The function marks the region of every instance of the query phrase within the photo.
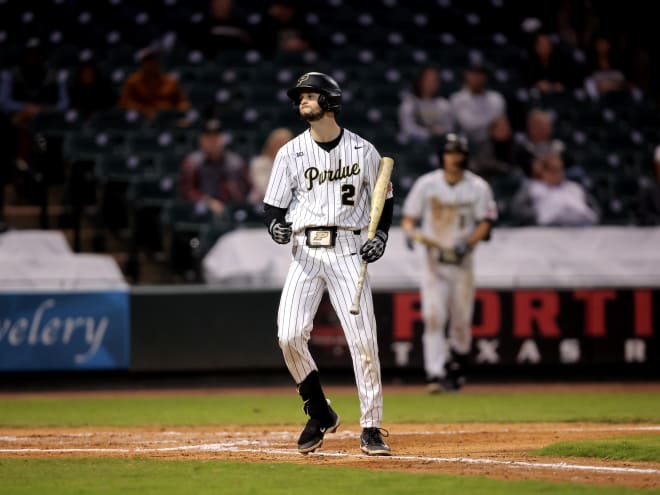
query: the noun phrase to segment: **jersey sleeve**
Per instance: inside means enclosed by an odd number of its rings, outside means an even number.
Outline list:
[[[289,163],[288,156],[282,147],[276,155],[264,198],[264,203],[280,208],[287,208],[292,200],[293,196],[293,183],[291,179],[291,173],[288,165]]]
[[[381,158],[382,158],[380,154],[373,145],[369,144],[368,149],[365,154],[365,160],[367,171],[365,175],[365,179],[369,184],[371,192],[375,186],[377,179]],[[393,190],[392,183],[390,180],[389,184],[386,199],[393,198]]]
[[[496,221],[498,217],[497,207],[496,205],[491,187],[485,181],[480,184],[479,193],[480,191],[475,207],[475,219],[479,222],[485,220]]]

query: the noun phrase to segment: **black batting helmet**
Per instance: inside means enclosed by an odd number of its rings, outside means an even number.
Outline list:
[[[448,152],[457,152],[462,153],[464,157],[461,163],[463,168],[467,167],[469,155],[469,147],[467,137],[461,134],[452,132],[445,135],[444,143],[441,148],[441,154]]]
[[[336,114],[340,112],[341,106],[342,92],[340,87],[334,79],[326,74],[318,72],[310,72],[302,75],[297,81],[296,86],[286,91],[288,96],[293,101],[297,110],[300,99],[300,94],[304,92],[315,92],[319,93],[318,103],[322,110],[326,111],[330,111]]]

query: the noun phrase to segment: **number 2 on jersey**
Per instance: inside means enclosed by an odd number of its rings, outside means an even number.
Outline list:
[[[343,184],[341,187],[341,196],[343,205],[354,206],[355,188],[354,184]]]

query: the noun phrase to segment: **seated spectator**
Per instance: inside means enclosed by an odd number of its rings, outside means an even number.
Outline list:
[[[258,42],[261,50],[266,56],[272,56],[277,53],[290,52],[300,52],[306,50],[313,50],[315,46],[313,32],[304,17],[300,2],[296,0],[273,0],[268,7],[261,25]]]
[[[16,67],[3,71],[0,75],[0,112],[3,116],[0,152],[0,161],[0,188],[4,188],[3,182],[12,184],[17,198],[30,204],[38,204],[43,198],[43,183],[62,179],[63,170],[61,148],[49,145],[50,138],[34,130],[31,126],[36,116],[43,112],[63,112],[69,107],[69,97],[65,78],[59,76],[56,70],[49,65],[46,52],[39,39],[33,38],[27,42]],[[3,194],[0,194],[0,202],[4,203]],[[43,216],[42,227],[46,223]]]
[[[207,59],[212,59],[225,50],[246,50],[253,46],[253,40],[245,20],[237,11],[234,0],[209,0],[209,12],[206,18],[199,24],[192,24],[188,35],[183,34],[190,46],[201,51]]]
[[[442,136],[454,129],[454,119],[451,107],[448,100],[439,95],[441,80],[438,70],[431,66],[424,66],[418,72],[411,92],[407,92],[403,97],[398,110],[400,133],[400,139],[405,143],[412,141],[425,141],[434,136]]]
[[[449,99],[458,130],[466,134],[471,146],[471,152],[478,152],[479,148],[488,142],[489,128],[496,119],[506,114],[507,110],[505,98],[498,92],[488,88],[489,80],[488,68],[481,61],[474,61],[464,70],[464,85],[462,89],[452,94]]]
[[[13,171],[15,167],[17,152],[17,142],[16,129],[12,124],[8,115],[0,111],[0,135],[4,137],[0,141],[0,233],[8,228],[5,218],[4,210],[5,200],[5,186],[14,180]]]
[[[260,154],[252,158],[249,165],[249,174],[252,187],[250,194],[250,200],[253,204],[261,206],[267,187],[276,154],[281,147],[293,138],[293,134],[288,128],[277,128],[270,133],[265,142]]]
[[[18,65],[13,69],[4,71],[0,83],[0,109],[11,115],[14,124],[23,127],[28,125],[35,115],[42,111],[65,111],[69,105],[69,98],[64,78],[59,78],[57,73],[48,65],[45,51],[38,39],[29,39]]]
[[[549,112],[541,109],[533,109],[528,114],[527,119],[526,134],[522,135],[516,144],[513,154],[513,159],[516,165],[521,168],[522,172],[528,177],[538,178],[540,173],[540,159],[550,154],[561,154],[563,159],[567,160],[566,146],[562,141],[554,137],[554,124],[552,116]]]
[[[623,69],[623,63],[614,51],[610,39],[602,34],[595,36],[592,42],[587,67],[587,75],[584,81],[584,85],[587,92],[593,99],[597,99],[601,94],[612,91],[620,91],[628,89],[629,83]]]
[[[538,179],[534,178],[525,181],[512,200],[511,207],[512,215],[517,222],[522,225],[559,226],[590,226],[599,223],[600,211],[594,199],[590,197],[580,184],[564,179],[564,162],[559,154],[548,154],[540,160],[540,174]]]
[[[124,109],[138,111],[146,117],[151,119],[157,115],[160,110],[177,110],[184,111],[190,109],[190,103],[182,87],[174,76],[162,72],[160,62],[160,49],[150,47],[141,51],[138,55],[140,63],[139,69],[127,77],[123,85],[118,105]]]
[[[80,64],[77,71],[74,73],[69,86],[69,92],[71,103],[71,108],[78,111],[81,118],[87,120],[99,110],[104,110],[115,107],[117,103],[117,95],[110,81],[100,71],[95,59],[91,53],[86,53],[81,56]]]
[[[216,119],[209,119],[204,125],[198,141],[200,147],[183,160],[179,173],[179,191],[182,198],[190,201],[205,202],[209,209],[216,215],[221,215],[225,210],[225,203],[233,201],[247,201],[250,187],[247,177],[247,169],[244,159],[232,151],[225,149],[224,138],[220,121]]]
[[[641,224],[646,226],[655,225],[660,225],[660,146],[657,146],[654,154],[654,179],[648,179],[643,181],[641,187],[638,200],[638,213]]]
[[[495,120],[489,127],[489,139],[476,153],[471,154],[470,165],[470,169],[488,181],[494,177],[511,173],[513,160],[513,133],[511,125],[506,115],[502,115]]]
[[[563,91],[568,87],[573,86],[571,69],[567,61],[555,47],[551,37],[547,32],[539,31],[534,35],[532,45],[522,67],[522,76],[524,84],[529,88],[535,88],[542,92],[558,92]]]

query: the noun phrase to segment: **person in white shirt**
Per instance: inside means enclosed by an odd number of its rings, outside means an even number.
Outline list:
[[[280,127],[273,130],[268,136],[259,155],[253,157],[249,164],[249,175],[252,188],[249,199],[254,204],[261,204],[263,200],[268,184],[275,157],[280,148],[294,137],[292,132],[289,129]]]
[[[435,136],[441,136],[454,129],[454,119],[451,107],[447,99],[439,95],[441,81],[439,71],[434,66],[424,66],[418,72],[413,85],[412,91],[404,94],[398,110],[400,133],[400,138],[404,143],[424,141]]]
[[[540,178],[527,180],[512,200],[512,209],[520,224],[534,224],[542,226],[589,226],[598,224],[600,215],[596,202],[591,198],[580,184],[564,178],[564,162],[559,154],[550,154],[541,159]]]
[[[496,119],[507,113],[506,99],[498,92],[488,88],[488,80],[489,76],[487,67],[482,63],[473,62],[466,69],[464,73],[464,85],[462,89],[452,94],[449,99],[458,130],[465,134],[470,143],[471,152],[476,153],[482,145],[488,141],[489,133],[489,128]]]

